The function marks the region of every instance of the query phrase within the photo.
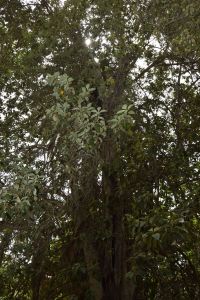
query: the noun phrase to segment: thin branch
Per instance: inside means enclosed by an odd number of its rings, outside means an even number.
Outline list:
[[[155,66],[161,63],[162,61],[163,63],[166,57],[164,56],[160,56],[162,57],[159,57],[146,68],[142,70],[142,71],[134,80],[134,82],[143,77],[145,74],[146,73]]]

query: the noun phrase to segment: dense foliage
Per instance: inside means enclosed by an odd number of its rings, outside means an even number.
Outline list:
[[[200,201],[200,96],[199,92],[200,68],[200,8],[198,0],[72,0],[62,1],[56,0],[44,1],[1,0],[0,9],[0,177],[0,299],[28,300],[89,299],[103,300],[184,299],[200,299],[200,222],[199,217]]]

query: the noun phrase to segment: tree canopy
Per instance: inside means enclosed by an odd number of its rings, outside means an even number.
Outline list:
[[[69,0],[63,1],[55,0],[45,1],[1,0],[0,7],[0,211],[0,299],[29,300],[91,300],[200,299],[200,201],[200,93],[200,8],[198,0]]]

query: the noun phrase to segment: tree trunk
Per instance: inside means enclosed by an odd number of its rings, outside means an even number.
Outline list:
[[[103,292],[101,280],[98,279],[98,274],[100,273],[99,266],[98,257],[96,252],[93,246],[91,241],[88,241],[87,237],[85,237],[83,243],[83,247],[85,259],[87,267],[89,280],[90,290],[95,300],[102,300],[103,298]]]
[[[105,219],[109,225],[110,238],[107,241],[104,251],[103,280],[103,293],[104,291],[103,299],[124,300],[132,300],[132,289],[126,278],[127,267],[126,266],[127,261],[126,254],[126,242],[124,226],[124,215],[125,211],[123,194],[119,190],[120,182],[118,166],[119,158],[113,141],[110,137],[105,145],[104,156],[105,166],[103,172],[103,190],[105,206]]]

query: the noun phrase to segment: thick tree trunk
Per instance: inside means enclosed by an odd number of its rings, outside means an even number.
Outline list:
[[[99,261],[99,256],[98,249],[96,249],[96,240],[97,232],[95,232],[95,225],[91,219],[90,210],[95,210],[96,206],[98,207],[97,203],[99,195],[97,181],[97,161],[86,158],[83,158],[82,165],[80,180],[75,183],[71,183],[72,196],[73,202],[73,214],[75,226],[75,230],[81,242],[87,269],[90,291],[95,300],[102,300],[103,296],[102,282],[101,277],[101,273]]]
[[[119,179],[116,171],[110,169],[110,166],[109,166],[103,170],[102,181],[102,200],[104,203],[104,219],[102,225],[105,230],[105,238],[100,243],[99,247],[96,247],[96,235],[98,235],[98,229],[91,219],[88,216],[90,208],[90,204],[96,196],[95,180],[88,174],[86,174],[85,179],[79,187],[83,186],[87,193],[83,196],[81,189],[77,192],[76,187],[72,189],[76,206],[74,214],[77,231],[81,241],[87,268],[90,290],[95,300],[133,300],[133,286],[127,281],[126,276],[127,271],[126,266],[127,259],[126,254],[126,243],[124,225],[124,196],[119,194]]]
[[[97,168],[94,161],[90,161],[86,160],[82,165],[82,171],[81,182],[76,186],[72,190],[75,205],[74,210],[74,217],[78,234],[81,240],[88,274],[90,289],[95,300],[133,300],[133,286],[126,277],[127,270],[126,241],[124,226],[124,217],[125,211],[124,206],[125,198],[123,194],[119,192],[120,183],[118,166],[116,168],[118,159],[113,143],[109,141],[105,146],[105,165],[103,166],[101,194],[99,194],[97,183]],[[98,201],[100,196],[103,208],[99,215],[102,219],[102,228],[96,227],[96,221],[90,216],[90,209],[96,209],[95,205]],[[102,240],[97,242],[96,238],[101,231],[105,232],[105,236],[102,236]]]
[[[103,272],[103,293],[104,291],[103,299],[105,300],[109,299],[118,300],[132,300],[133,289],[126,278],[127,269],[126,265],[127,261],[126,252],[126,242],[124,226],[124,213],[125,215],[124,198],[123,193],[120,193],[120,182],[118,166],[119,158],[112,139],[109,139],[105,146],[104,155],[105,167],[103,171],[103,190],[105,206],[105,219],[107,219],[110,235],[105,248]]]
[[[87,237],[84,238],[83,244],[84,254],[87,267],[89,280],[90,290],[95,300],[102,300],[103,298],[103,294],[102,283],[99,279],[97,275],[98,274],[100,273],[99,266],[98,258],[97,253],[92,244],[92,242],[87,240]]]

